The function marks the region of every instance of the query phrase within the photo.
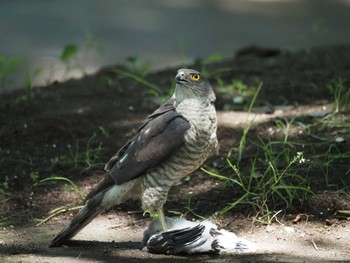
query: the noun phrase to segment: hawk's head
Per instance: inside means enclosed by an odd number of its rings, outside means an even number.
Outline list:
[[[199,72],[195,70],[191,69],[179,69],[175,79],[176,81],[175,95],[176,99],[181,101],[185,99],[192,98],[197,98],[205,101],[214,102],[216,98],[213,90],[208,80]]]

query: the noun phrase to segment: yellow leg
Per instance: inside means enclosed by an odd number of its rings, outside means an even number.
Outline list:
[[[163,209],[163,207],[162,207],[158,209],[158,214],[159,220],[161,224],[163,231],[163,232],[167,231],[167,226],[165,221],[165,217]]]

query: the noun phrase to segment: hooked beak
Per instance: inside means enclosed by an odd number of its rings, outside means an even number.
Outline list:
[[[182,84],[188,82],[185,78],[185,75],[183,71],[179,71],[175,78],[176,84]]]

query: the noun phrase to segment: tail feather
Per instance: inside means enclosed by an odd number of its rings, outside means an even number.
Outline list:
[[[100,192],[100,193],[95,196],[87,202],[85,206],[75,215],[70,224],[65,227],[51,242],[50,247],[58,247],[63,245],[66,241],[70,239],[74,236],[83,228],[94,219],[97,215],[101,213],[104,209],[100,204],[101,204],[104,194]]]
[[[113,206],[121,203],[133,196],[133,192],[129,191],[134,187],[136,181],[132,180],[121,185],[116,185],[112,184],[113,182],[107,184],[103,182],[96,188],[100,191],[93,191],[93,194],[89,194],[89,199],[86,204],[75,216],[72,220],[70,224],[63,229],[53,240],[50,245],[50,247],[54,247],[61,246],[68,240],[74,236],[84,227],[89,223],[99,214],[103,211]]]

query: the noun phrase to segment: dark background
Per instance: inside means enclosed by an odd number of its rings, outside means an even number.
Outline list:
[[[126,57],[133,55],[144,61],[150,60],[153,70],[190,62],[199,57],[203,58],[219,53],[230,58],[238,49],[248,45],[256,45],[281,48],[306,48],[322,45],[342,44],[350,42],[350,0],[223,0],[147,0],[121,0],[115,1],[109,0],[99,1],[93,0],[29,1],[0,1],[0,54],[7,57],[17,57],[25,60],[31,72],[40,67],[44,68],[40,75],[34,79],[34,83],[47,84],[48,75],[51,74],[50,80],[81,76],[81,70],[70,69],[68,75],[62,76],[64,68],[57,58],[66,44],[76,44],[79,49],[79,62],[85,72],[92,73],[102,66],[123,63]],[[20,76],[10,85],[6,85],[6,89],[20,88],[24,77]]]

